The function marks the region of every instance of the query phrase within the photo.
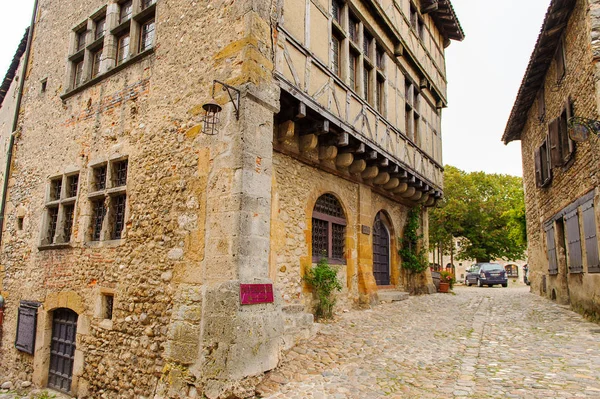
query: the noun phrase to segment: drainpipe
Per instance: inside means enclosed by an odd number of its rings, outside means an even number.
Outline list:
[[[18,125],[22,98],[27,72],[32,42],[35,21],[37,10],[38,0],[35,0],[28,35],[26,48],[23,65],[23,70],[19,84],[19,88],[17,94],[17,98],[10,139],[8,148],[2,192],[0,207],[0,246],[2,243],[2,238],[4,225],[6,204],[7,200],[8,184],[10,177],[10,172],[16,132]]]

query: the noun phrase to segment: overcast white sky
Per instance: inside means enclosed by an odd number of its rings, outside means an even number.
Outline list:
[[[500,141],[530,56],[541,27],[550,0],[505,0],[492,3],[486,0],[451,0],[467,37],[463,42],[453,42],[447,51],[448,91],[449,107],[444,110],[442,125],[444,163],[469,171],[484,171],[488,173],[501,173],[521,176],[522,168],[519,142],[514,142],[506,146]],[[0,7],[0,80],[4,77],[18,44],[31,17],[33,0],[3,1]]]

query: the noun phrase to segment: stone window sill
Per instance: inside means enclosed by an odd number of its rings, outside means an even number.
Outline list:
[[[94,248],[103,247],[112,248],[117,247],[125,243],[125,239],[121,239],[106,240],[100,241],[88,241],[84,243],[85,248],[86,247]]]
[[[41,251],[48,250],[61,249],[68,248],[72,248],[71,244],[69,243],[56,243],[54,244],[41,244],[38,246],[38,250]]]
[[[101,74],[96,77],[85,82],[78,86],[67,91],[60,96],[61,100],[66,101],[65,100],[78,93],[90,87],[111,76],[133,64],[150,55],[154,53],[156,47],[152,47],[140,53],[139,53],[120,64],[109,70]]]

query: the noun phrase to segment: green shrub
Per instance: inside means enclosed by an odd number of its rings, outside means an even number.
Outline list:
[[[400,244],[400,248],[398,252],[402,260],[402,267],[414,273],[421,273],[426,270],[429,265],[426,254],[427,250],[419,244],[423,237],[423,234],[418,234],[418,230],[420,226],[419,213],[420,208],[412,208],[409,212],[403,238]]]
[[[334,291],[341,291],[342,286],[337,277],[337,269],[330,265],[326,258],[322,258],[314,268],[307,269],[303,278],[306,283],[312,287],[317,297],[317,302],[315,310],[315,317],[318,319],[322,318],[327,319],[333,317],[333,308],[336,302]]]

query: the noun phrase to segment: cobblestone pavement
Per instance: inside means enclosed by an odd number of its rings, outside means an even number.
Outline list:
[[[499,288],[455,287],[455,293],[412,297],[406,301],[381,305],[367,311],[351,311],[340,315],[334,323],[322,325],[316,338],[297,346],[286,355],[279,368],[271,373],[259,388],[262,397],[276,399],[291,398],[337,399],[352,398],[562,398],[600,397],[600,325],[588,322],[567,308],[530,293],[528,288]]]

